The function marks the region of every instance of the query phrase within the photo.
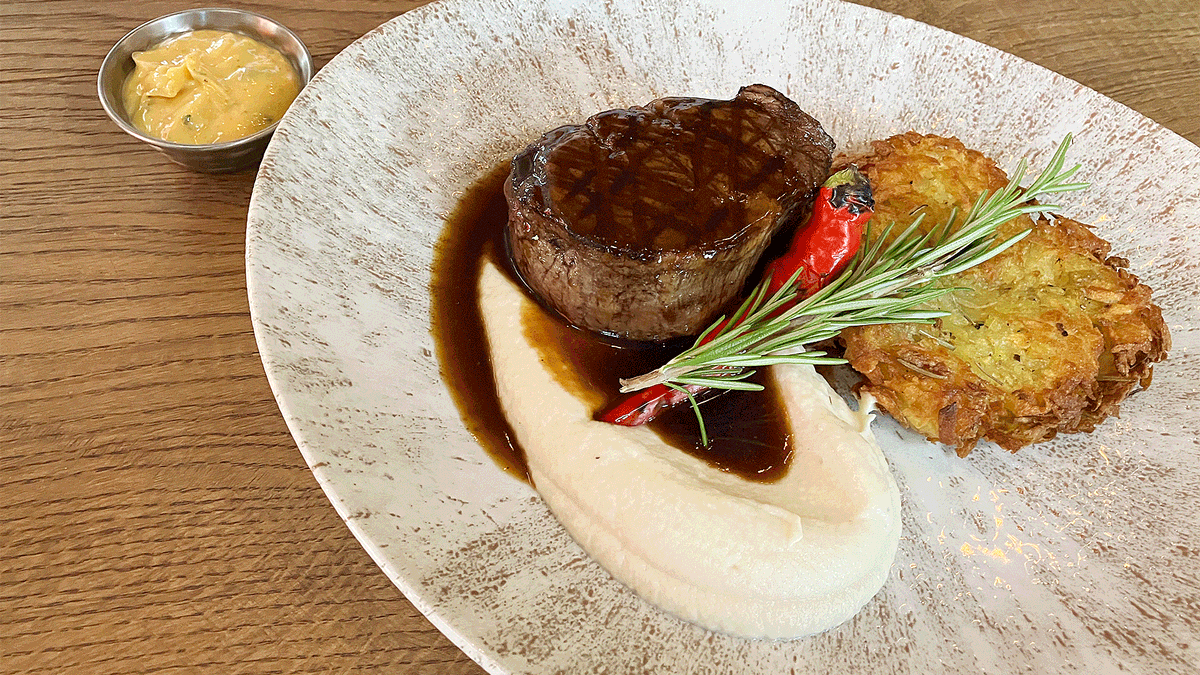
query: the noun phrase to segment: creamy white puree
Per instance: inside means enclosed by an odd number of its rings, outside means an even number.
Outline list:
[[[480,298],[501,405],[524,451],[536,489],[573,538],[607,571],[646,600],[679,617],[713,630],[751,638],[793,638],[826,630],[852,617],[883,586],[895,555],[900,531],[899,492],[869,428],[870,415],[854,413],[811,366],[773,367],[798,446],[787,474],[775,483],[757,483],[723,472],[664,443],[647,427],[628,428],[594,421],[589,407],[560,385],[523,332],[523,307],[532,301],[490,262],[480,277]]]

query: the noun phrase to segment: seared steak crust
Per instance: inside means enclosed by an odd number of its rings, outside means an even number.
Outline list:
[[[574,325],[604,333],[639,340],[661,340],[695,333],[707,326],[740,290],[772,236],[806,211],[813,193],[828,173],[833,142],[816,121],[775,89],[752,84],[730,101],[690,98],[663,98],[638,108],[601,112],[581,124],[555,128],[514,158],[505,189],[510,211],[506,239],[515,267],[529,288]]]

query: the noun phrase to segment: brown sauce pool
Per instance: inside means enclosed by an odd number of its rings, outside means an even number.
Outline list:
[[[509,267],[501,234],[508,218],[503,186],[509,167],[505,162],[468,189],[449,218],[435,253],[431,286],[432,326],[441,372],[467,428],[506,472],[529,481],[524,455],[501,409],[491,368],[489,350],[477,299],[477,280],[481,262],[489,255],[517,282],[517,276]],[[702,398],[701,406],[710,443],[703,446],[696,417],[691,405],[681,404],[653,421],[649,426],[668,444],[704,460],[719,469],[762,483],[780,479],[786,472],[793,447],[785,414],[770,378],[760,371],[753,377],[768,389],[763,392],[730,392]],[[619,399],[619,378],[641,374],[659,366],[684,346],[617,341],[571,326],[539,305],[532,305],[523,318],[524,329],[538,347],[546,363],[553,364],[555,378],[599,414]]]

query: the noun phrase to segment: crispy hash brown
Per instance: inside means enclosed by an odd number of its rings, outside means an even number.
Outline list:
[[[990,261],[948,279],[945,285],[964,288],[936,300],[933,307],[950,313],[933,325],[899,324],[848,329],[842,333],[847,360],[866,378],[861,387],[902,423],[929,438],[955,447],[965,457],[981,439],[990,440],[1011,451],[1066,433],[1089,432],[1111,414],[1134,388],[1149,386],[1153,362],[1164,359],[1171,342],[1159,308],[1151,303],[1151,291],[1126,269],[1126,260],[1109,256],[1110,245],[1084,225],[1068,218],[1021,217],[999,228],[1001,237],[1032,229],[1025,239]],[[1002,188],[1008,179],[993,161],[952,139],[909,133],[874,143],[873,152],[853,160],[870,179],[877,204],[871,227],[876,232],[892,221],[904,226],[924,211],[926,229],[944,222],[955,206],[964,215],[982,191]]]

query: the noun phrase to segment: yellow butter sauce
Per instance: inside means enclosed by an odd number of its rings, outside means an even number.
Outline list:
[[[123,102],[133,124],[144,133],[163,140],[185,144],[206,144],[227,142],[251,135],[277,122],[301,90],[300,78],[286,57],[276,49],[243,35],[213,30],[198,30],[171,38],[150,49],[133,55],[135,66],[123,85]]]

